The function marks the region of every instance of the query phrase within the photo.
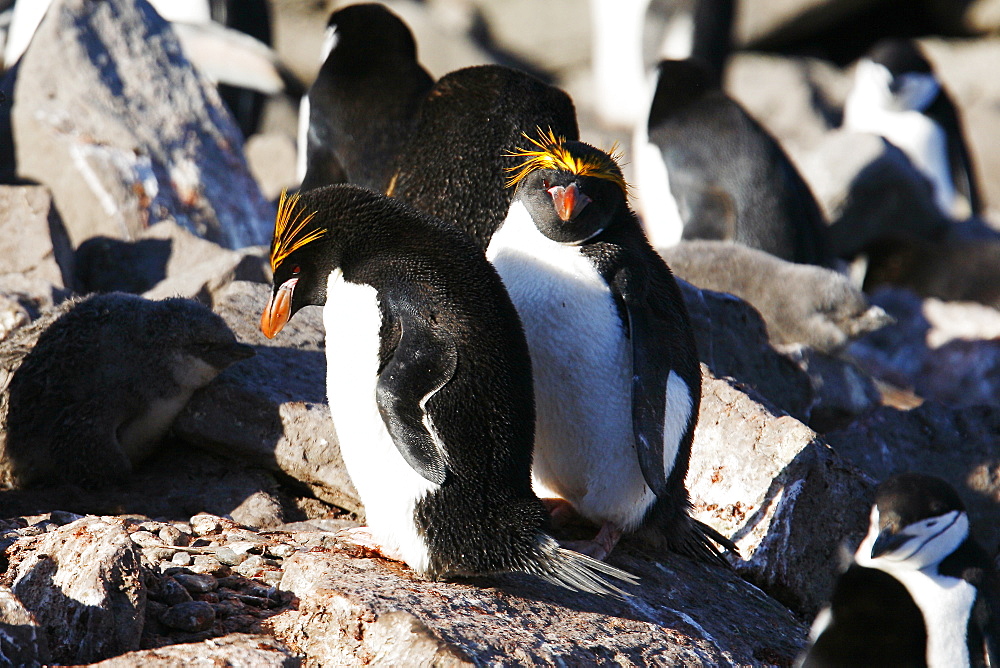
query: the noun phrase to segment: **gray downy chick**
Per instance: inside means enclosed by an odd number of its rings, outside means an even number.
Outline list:
[[[153,301],[123,293],[112,293],[68,301],[15,333],[0,348],[0,488],[21,488],[32,485],[70,483],[91,489],[121,483],[137,463],[151,454],[195,391],[206,385],[230,364],[254,355],[252,347],[239,343],[222,318],[198,302],[180,298]]]

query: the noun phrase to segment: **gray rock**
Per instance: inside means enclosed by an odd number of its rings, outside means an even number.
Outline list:
[[[738,572],[772,596],[804,615],[813,615],[825,601],[839,571],[839,549],[845,541],[856,546],[865,532],[874,482],[822,442],[810,428],[747,395],[731,383],[703,373],[703,395],[686,483],[695,509],[694,516],[736,541],[744,561],[735,563]]]
[[[166,609],[158,618],[161,623],[171,628],[193,633],[210,629],[215,622],[216,618],[214,609],[210,603],[199,601],[190,601],[173,605]]]
[[[814,391],[814,403],[810,412],[809,426],[821,433],[845,425],[857,417],[873,410],[881,404],[882,396],[874,381],[869,375],[850,360],[820,352],[807,347],[799,347],[794,349],[785,348],[784,352],[799,364],[800,368],[808,374]]]
[[[9,587],[27,610],[33,614],[44,634],[49,647],[43,662],[71,664],[91,663],[137,649],[143,625],[146,592],[140,570],[138,553],[121,521],[111,518],[88,517],[35,537],[22,538],[8,549],[10,564],[2,578],[2,584]]]
[[[361,513],[360,502],[343,465],[333,426],[325,400],[325,356],[322,349],[324,334],[320,309],[307,309],[297,314],[274,340],[268,340],[258,331],[259,314],[267,302],[269,286],[236,281],[220,293],[214,308],[244,341],[256,346],[257,355],[232,373],[221,375],[213,385],[195,396],[179,417],[173,428],[180,438],[192,444],[286,474],[306,484],[314,494],[325,501],[355,513]]]
[[[844,347],[851,340],[885,325],[891,320],[880,308],[871,306],[865,296],[843,276],[828,269],[788,262],[763,252],[736,244],[714,241],[689,241],[658,250],[676,275],[701,288],[733,294],[751,304],[764,319],[770,341],[775,344],[803,344],[823,352],[834,352]]]
[[[254,182],[243,158],[241,137],[214,88],[191,68],[172,30],[144,0],[113,0],[97,3],[86,0],[57,0],[50,8],[18,66],[11,121],[19,176],[40,182],[50,187],[74,246],[95,234],[133,240],[149,224],[170,218],[197,235],[231,248],[268,242],[274,213]]]
[[[294,593],[299,600],[298,609],[282,612],[267,622],[278,638],[303,652],[319,665],[483,665],[498,662],[531,665],[563,665],[604,664],[697,666],[735,664],[788,663],[804,640],[804,629],[787,610],[732,574],[678,557],[662,564],[624,553],[611,559],[615,564],[640,576],[642,584],[627,600],[572,594],[529,579],[512,577],[468,584],[420,581],[396,562],[350,557],[338,552],[298,552],[287,560],[279,588]]]
[[[40,186],[0,186],[0,274],[16,273],[28,279],[41,280],[60,288],[73,288],[73,259],[71,245],[48,190]]]
[[[48,655],[48,645],[45,634],[34,617],[8,587],[0,585],[0,666],[11,667],[40,665]]]
[[[813,401],[813,395],[810,380],[791,359],[775,350],[769,343],[767,329],[759,313],[743,300],[729,294],[699,289],[681,279],[679,283],[692,321],[700,360],[718,377],[731,376],[750,390],[768,398],[769,402],[802,421],[807,421]]]
[[[296,668],[303,662],[285,646],[266,635],[242,634],[231,634],[220,638],[215,638],[197,643],[178,644],[127,653],[120,656],[92,664],[93,668],[133,668],[138,665],[147,668],[176,668],[180,666],[190,666],[194,668],[212,668],[216,666],[252,666],[256,668]]]

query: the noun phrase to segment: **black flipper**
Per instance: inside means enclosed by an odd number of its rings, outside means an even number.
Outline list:
[[[376,390],[376,401],[383,420],[398,450],[408,464],[423,477],[436,484],[444,484],[448,471],[446,454],[438,440],[427,411],[427,403],[433,395],[448,383],[456,370],[458,357],[455,345],[443,332],[417,315],[405,311],[397,313],[401,328],[400,338],[391,358],[381,371]]]

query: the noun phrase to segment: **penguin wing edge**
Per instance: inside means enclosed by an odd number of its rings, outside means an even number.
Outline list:
[[[436,431],[431,414],[427,409],[428,400],[451,380],[457,367],[457,351],[453,342],[443,336],[437,336],[433,328],[416,323],[407,322],[403,324],[401,337],[391,359],[381,372],[376,389],[376,400],[382,418],[398,450],[409,466],[430,482],[440,485],[445,482],[448,470],[445,449]]]

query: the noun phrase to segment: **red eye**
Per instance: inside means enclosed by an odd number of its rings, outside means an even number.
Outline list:
[[[301,272],[301,268],[299,265],[295,265],[292,269],[292,272],[293,276],[297,275]]]
[[[550,181],[547,179],[543,179],[543,188],[547,190],[548,189],[550,188]]]

